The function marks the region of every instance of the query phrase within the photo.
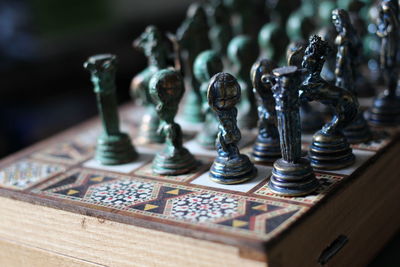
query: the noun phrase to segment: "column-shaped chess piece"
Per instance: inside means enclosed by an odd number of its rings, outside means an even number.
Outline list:
[[[207,149],[214,149],[215,145],[215,141],[218,133],[218,122],[214,113],[208,104],[207,96],[208,86],[211,77],[223,70],[223,64],[220,55],[213,50],[206,50],[198,55],[194,63],[194,74],[197,79],[201,84],[200,89],[202,96],[202,109],[205,116],[205,122],[201,130],[196,137],[197,142],[203,147]]]
[[[98,107],[103,127],[103,131],[97,141],[96,152],[95,158],[103,165],[115,165],[122,164],[133,161],[137,158],[137,153],[132,145],[130,138],[127,134],[121,132],[119,128],[119,121],[115,90],[116,57],[114,55],[106,54],[91,56],[84,64],[85,68],[91,72],[91,80],[94,86],[94,91],[96,94]]]
[[[337,49],[335,73],[336,79],[336,86],[349,90],[357,97],[357,93],[355,89],[355,80],[358,73],[358,63],[360,60],[362,49],[362,43],[351,23],[348,13],[342,9],[336,9],[332,11],[332,20],[338,35],[335,40],[335,44],[337,45]],[[360,143],[368,141],[372,136],[370,129],[363,115],[363,111],[359,111],[355,120],[348,126],[344,128],[343,132],[347,139],[351,143]]]
[[[164,37],[157,27],[150,25],[145,30],[133,43],[133,47],[144,53],[148,60],[148,66],[133,78],[131,84],[131,88],[130,88],[132,97],[141,101],[145,107],[146,111],[142,118],[138,131],[136,141],[142,144],[155,143],[163,143],[165,138],[157,132],[160,122],[150,97],[148,85],[151,78],[154,73],[161,69],[167,68],[168,64],[168,57],[171,52],[168,48]]]
[[[282,154],[282,158],[275,161],[271,177],[268,185],[271,190],[278,194],[286,196],[299,196],[306,195],[316,190],[319,185],[309,161],[301,156],[301,133],[299,109],[299,96],[298,92],[300,83],[300,78],[301,74],[295,66],[290,66],[281,68],[274,69],[273,73],[276,78],[275,84],[272,89],[276,103],[276,109],[278,121],[278,129],[280,138],[280,142]]]
[[[219,131],[216,144],[218,154],[210,170],[210,179],[218,183],[225,184],[235,184],[244,182],[253,178],[256,174],[257,170],[246,155],[240,153],[237,145],[241,138],[241,134],[238,128],[236,119],[237,115],[237,110],[235,106],[240,100],[241,92],[240,87],[235,77],[227,73],[217,73],[211,80],[208,89],[207,97],[210,106],[217,116],[219,123]]]
[[[400,124],[400,99],[396,94],[397,84],[399,76],[398,60],[399,24],[399,6],[398,1],[390,0],[381,0],[379,7],[379,12],[377,30],[377,34],[381,39],[380,62],[380,67],[385,83],[386,88],[384,94],[376,98],[369,113],[369,123],[379,126],[394,126]]]
[[[258,51],[256,43],[248,36],[244,35],[239,35],[232,39],[228,46],[228,57],[232,64],[232,70],[238,81],[242,90],[241,99],[238,108],[238,123],[240,127],[250,129],[256,127],[257,123],[257,107],[254,94],[252,88],[251,80],[249,76],[252,65],[256,59]]]
[[[355,118],[358,112],[358,101],[354,94],[345,89],[330,84],[321,77],[321,71],[329,50],[329,45],[318,36],[314,35],[310,39],[309,45],[307,46],[303,60],[302,65],[307,73],[300,89],[300,97],[309,101],[318,101],[327,106],[332,110],[333,114],[332,120],[326,124],[321,130],[314,134],[312,144],[310,148],[309,154],[312,166],[320,169],[338,169],[343,168],[354,163],[355,157],[350,146],[342,132],[343,128],[349,125]]]
[[[159,130],[161,134],[165,136],[166,142],[165,149],[157,153],[153,161],[153,171],[158,174],[165,175],[177,175],[187,173],[195,169],[198,165],[198,163],[193,156],[183,145],[182,134],[181,127],[174,120],[178,110],[179,101],[181,100],[184,93],[184,83],[182,77],[177,71],[170,69],[165,69],[157,72],[153,75],[149,83],[150,95],[153,101],[156,106],[156,110],[161,121]]]
[[[259,117],[258,126],[258,135],[253,148],[252,155],[255,162],[272,162],[281,157],[281,154],[279,140],[279,135],[276,124],[275,100],[272,93],[272,71],[276,66],[275,62],[265,59],[261,59],[254,63],[251,70],[251,76],[253,85],[253,89],[258,101],[258,113]]]

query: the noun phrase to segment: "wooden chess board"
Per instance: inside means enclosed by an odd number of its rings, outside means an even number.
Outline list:
[[[17,266],[24,260],[38,266],[52,266],[63,263],[67,266],[185,266],[266,266],[314,266],[326,262],[333,265],[347,263],[353,266],[365,264],[398,228],[400,221],[398,200],[400,171],[398,129],[375,129],[375,139],[369,143],[352,146],[357,159],[353,166],[338,171],[315,171],[322,185],[317,192],[306,197],[281,197],[272,193],[266,185],[272,169],[271,165],[257,165],[258,176],[250,182],[236,185],[216,184],[208,179],[208,170],[217,152],[204,150],[197,145],[193,138],[199,126],[180,122],[186,137],[185,146],[203,163],[194,173],[176,176],[161,176],[151,173],[151,159],[162,146],[134,144],[141,156],[136,162],[117,166],[102,166],[93,160],[96,138],[100,130],[99,121],[93,120],[2,160],[0,164],[0,247],[0,261]],[[122,129],[134,136],[143,109],[128,105],[121,109]],[[241,153],[250,153],[256,132],[242,132]],[[312,135],[302,136],[305,151],[311,141]]]

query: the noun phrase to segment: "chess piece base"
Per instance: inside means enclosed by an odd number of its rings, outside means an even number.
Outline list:
[[[351,124],[343,130],[343,133],[350,144],[354,144],[363,143],[369,141],[372,137],[372,133],[366,121],[363,116],[363,112],[359,112],[357,116],[353,123]]]
[[[309,161],[303,158],[301,158],[297,163],[291,163],[286,161],[282,159],[275,160],[274,166],[270,180],[268,184],[270,190],[277,194],[285,196],[302,196],[310,194],[314,191],[319,187],[319,183],[315,176],[312,168]]]
[[[269,163],[273,162],[279,158],[281,157],[281,153],[279,139],[275,138],[263,138],[259,136],[256,141],[253,147],[252,156],[254,161],[260,163]]]
[[[140,144],[164,143],[165,140],[164,136],[160,135],[158,132],[159,123],[160,123],[159,119],[157,115],[154,110],[154,107],[151,107],[147,113],[142,117],[142,120],[138,131],[138,135],[136,139],[135,138],[135,143]]]
[[[318,131],[313,137],[313,141],[310,148],[309,155],[312,167],[315,168],[325,170],[332,170],[341,169],[350,165],[354,163],[355,157],[349,144],[346,138],[342,133],[328,134]]]
[[[179,151],[175,151],[175,153],[169,153],[169,151],[164,151],[157,153],[153,161],[153,165],[152,166],[153,172],[162,175],[179,175],[188,173],[192,171],[198,167],[199,163],[189,151],[185,148],[181,148]]]
[[[134,161],[138,155],[134,148],[128,135],[124,133],[113,135],[103,135],[98,138],[96,150],[95,159],[103,165],[116,165],[128,163]]]
[[[231,158],[224,157],[218,156],[213,163],[210,169],[210,179],[216,183],[225,184],[236,184],[244,182],[249,180],[255,177],[257,173],[257,170],[246,155],[240,154],[239,157]]]
[[[400,99],[389,95],[384,95],[386,96],[379,97],[374,100],[373,106],[368,113],[368,119],[370,124],[378,126],[395,126],[400,124]]]
[[[184,105],[183,116],[184,120],[188,122],[195,123],[199,123],[204,122],[205,118],[204,114],[201,111],[201,105],[202,101],[201,100],[201,96],[197,95],[192,89],[191,91],[189,91],[187,96],[185,100],[186,100]]]

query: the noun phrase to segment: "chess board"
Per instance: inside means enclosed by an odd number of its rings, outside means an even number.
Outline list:
[[[217,184],[208,179],[208,170],[217,152],[203,149],[196,144],[194,137],[200,126],[187,124],[178,117],[185,134],[185,145],[202,163],[195,172],[177,176],[162,176],[153,174],[151,168],[152,157],[163,145],[135,145],[141,157],[135,162],[117,166],[102,166],[93,159],[96,139],[100,131],[100,122],[95,119],[2,160],[0,164],[0,193],[3,210],[8,210],[0,220],[0,239],[27,245],[90,262],[113,265],[118,263],[92,256],[100,251],[84,254],[63,250],[63,246],[55,246],[54,243],[67,241],[52,239],[46,244],[28,237],[33,233],[22,224],[27,219],[22,211],[14,221],[6,219],[6,214],[19,213],[12,205],[27,205],[46,207],[47,215],[59,210],[66,217],[73,214],[87,219],[87,222],[96,217],[100,223],[106,221],[117,225],[123,225],[155,231],[154,238],[145,242],[157,242],[157,235],[169,234],[168,238],[183,237],[178,242],[193,240],[217,246],[214,250],[237,249],[225,253],[238,256],[232,259],[212,257],[214,248],[207,252],[201,245],[197,245],[200,252],[176,260],[175,264],[197,260],[197,266],[224,266],[230,261],[251,266],[263,266],[267,262],[272,266],[279,261],[274,250],[274,245],[288,241],[295,228],[307,229],[307,219],[321,211],[329,213],[329,202],[339,198],[341,192],[364,180],[363,175],[386,154],[399,152],[398,129],[375,129],[374,140],[367,143],[352,146],[357,159],[355,164],[345,169],[333,171],[315,171],[321,185],[318,191],[306,197],[282,197],[274,194],[268,189],[267,184],[273,165],[257,165],[258,173],[256,178],[244,184],[232,185]],[[121,109],[121,128],[132,136],[135,144],[135,134],[143,109],[129,104]],[[256,131],[242,132],[241,152],[250,154]],[[371,195],[367,196],[352,193],[355,199],[348,199],[340,205],[351,206],[351,202],[360,196],[367,201],[380,201]],[[53,225],[45,226],[42,231],[62,231],[63,225]],[[304,151],[308,148],[312,135],[304,135],[302,139]],[[321,257],[323,252],[316,244],[307,244]],[[329,223],[316,226],[327,229],[342,222]],[[165,247],[156,249],[155,255],[164,249],[172,254],[181,255],[176,251],[172,252]],[[388,211],[395,218],[394,223],[399,220],[396,210]],[[393,165],[400,164],[399,157],[391,157]],[[153,265],[143,259],[136,266]],[[118,245],[124,247],[129,251],[129,242]],[[320,245],[327,249],[332,244],[328,242]],[[377,176],[375,180],[384,182],[385,177]],[[335,242],[337,235],[328,236]],[[303,234],[312,233],[313,229],[308,229]],[[151,258],[153,254],[147,251],[147,257]],[[107,244],[108,240],[96,240]],[[377,211],[370,209],[371,216]],[[317,265],[318,258],[312,261]],[[385,184],[394,188],[399,186]],[[344,218],[351,215],[343,213]],[[91,233],[96,237],[96,231]],[[294,247],[297,241],[292,241]],[[358,188],[359,193],[364,189]],[[134,251],[132,257],[137,256]]]

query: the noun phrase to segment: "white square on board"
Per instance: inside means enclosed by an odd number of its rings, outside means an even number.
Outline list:
[[[138,159],[137,159],[133,162],[125,164],[117,165],[103,165],[93,158],[83,163],[83,166],[86,167],[94,169],[106,170],[116,172],[125,173],[129,173],[138,168],[142,166],[151,160],[153,156],[152,155],[144,154],[140,154]]]

